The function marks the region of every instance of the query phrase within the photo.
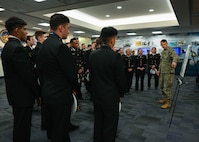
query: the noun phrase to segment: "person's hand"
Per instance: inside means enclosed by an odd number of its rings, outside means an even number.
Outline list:
[[[83,73],[83,69],[79,69],[78,72],[78,74],[82,74]]]
[[[141,70],[142,71],[146,68],[143,67],[139,69]]]
[[[88,74],[90,72],[88,68],[86,71]]]
[[[132,68],[128,68],[128,72],[132,72],[133,69]]]
[[[38,97],[36,103],[37,101],[37,105],[40,106],[41,106],[42,102],[42,101],[41,97]]]
[[[156,75],[157,73],[157,76],[160,76],[160,71],[157,71]]]
[[[76,95],[76,90],[74,90],[73,89],[72,94]]]
[[[172,62],[171,66],[173,66],[171,67],[175,69],[177,65],[177,63],[176,62]]]

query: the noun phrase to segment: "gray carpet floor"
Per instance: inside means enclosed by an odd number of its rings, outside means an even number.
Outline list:
[[[189,76],[184,78],[184,82],[180,87],[172,122],[169,128],[169,125],[174,107],[173,106],[169,113],[169,109],[164,110],[160,108],[158,101],[162,97],[159,89],[154,89],[153,86],[150,89],[146,87],[145,88],[144,91],[134,91],[134,81],[129,95],[125,95],[122,99],[122,109],[120,113],[119,123],[118,128],[119,137],[116,138],[116,142],[199,142],[199,90],[195,80],[197,78],[193,76]],[[93,123],[94,119],[93,114],[93,104],[89,99],[89,95],[82,85],[82,92],[85,99],[80,101],[81,110],[73,114],[72,115],[72,123],[77,124],[81,127],[80,128],[70,133],[71,142],[93,142]],[[12,142],[12,135],[13,119],[11,107],[8,104],[5,91],[5,86],[4,79],[0,78],[0,142]],[[47,142],[46,132],[40,130],[40,110],[33,112],[31,134],[31,142]],[[178,87],[177,79],[174,84],[173,89],[173,94],[175,91],[177,85]],[[145,87],[147,81],[147,75],[145,78]],[[176,79],[179,77],[176,75]]]

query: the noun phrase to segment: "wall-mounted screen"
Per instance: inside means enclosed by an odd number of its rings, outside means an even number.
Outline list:
[[[179,57],[181,54],[181,47],[174,47],[171,49],[173,49]]]
[[[145,47],[141,48],[137,48],[139,49],[137,50],[142,49],[143,53],[141,54],[146,55],[147,55],[148,51],[150,51],[150,47]]]

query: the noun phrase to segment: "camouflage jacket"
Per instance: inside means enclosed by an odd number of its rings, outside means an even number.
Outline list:
[[[178,56],[172,48],[168,47],[167,49],[162,51],[161,56],[159,68],[159,71],[162,73],[175,73],[175,69],[171,67],[172,62],[176,62],[177,63],[179,59],[179,58]]]

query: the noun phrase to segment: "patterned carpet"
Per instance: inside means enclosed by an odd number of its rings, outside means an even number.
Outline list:
[[[122,100],[122,111],[120,112],[120,116],[118,130],[119,137],[116,138],[116,142],[199,142],[199,93],[198,85],[196,85],[195,76],[188,76],[190,77],[185,77],[183,85],[180,86],[179,94],[177,100],[172,122],[169,128],[169,123],[171,119],[172,113],[174,106],[169,113],[169,109],[164,110],[159,107],[161,106],[158,102],[159,99],[161,99],[161,91],[153,89],[153,84],[150,90],[145,87],[144,91],[134,91],[134,82],[131,90],[130,95],[126,95]],[[80,101],[81,106],[81,110],[77,112],[72,115],[72,122],[79,125],[81,127],[79,129],[70,133],[71,142],[92,142],[93,138],[93,107],[92,103],[89,99],[89,95],[86,91],[83,85],[82,90],[83,96],[85,99]],[[13,118],[10,105],[8,105],[5,92],[5,87],[4,80],[0,78],[0,142],[12,142],[12,136]],[[40,130],[40,111],[33,112],[31,142],[47,142],[46,132]],[[177,79],[173,87],[173,93],[177,85]],[[145,78],[145,82],[147,82],[147,75]]]

